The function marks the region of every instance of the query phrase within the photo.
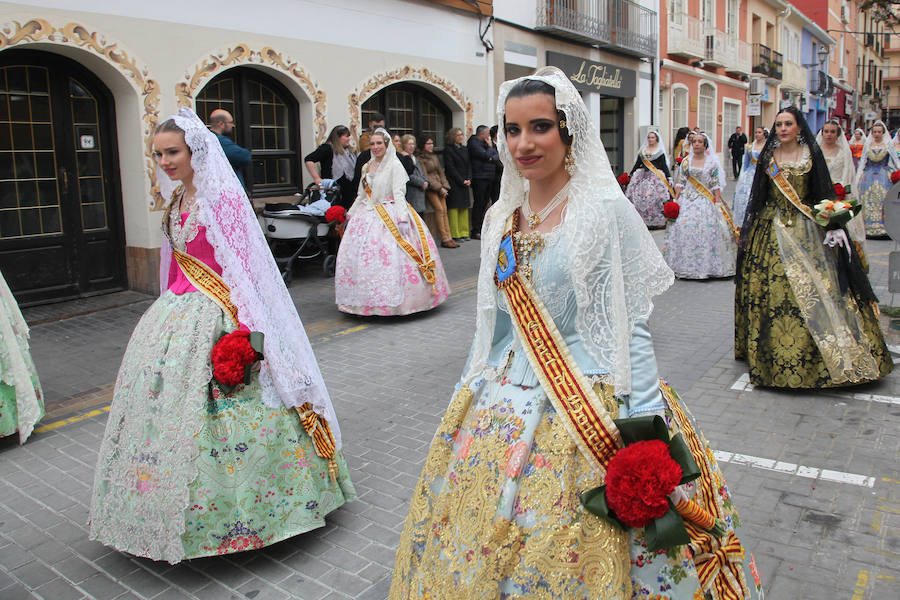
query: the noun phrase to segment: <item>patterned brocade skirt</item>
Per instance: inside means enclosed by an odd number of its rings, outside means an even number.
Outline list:
[[[320,458],[295,409],[265,407],[257,375],[247,384],[226,392],[211,381],[210,350],[219,337],[233,328],[225,326],[221,309],[200,292],[176,295],[168,291],[149,308],[135,329],[122,361],[96,471],[91,508],[91,538],[131,554],[174,563],[180,560],[259,548],[325,525],[324,516],[356,496],[341,452],[336,455],[339,472],[336,482],[329,479],[327,460]]]
[[[693,560],[686,546],[648,553],[641,529],[628,532],[582,509],[578,493],[603,484],[603,477],[580,454],[542,388],[527,388],[507,382],[482,380],[456,393],[434,439],[413,497],[396,557],[390,600],[423,599],[481,600],[486,598],[583,599],[719,599],[714,584],[705,593]],[[733,533],[740,523],[714,459],[703,437],[695,436],[710,474],[709,486],[696,486],[694,499],[705,493]],[[744,574],[752,559],[742,557],[727,568],[740,598],[762,598],[758,585]],[[668,416],[675,431],[681,422],[695,432],[694,424],[672,392]]]
[[[645,168],[638,168],[627,187],[626,195],[635,207],[648,228],[663,228],[666,224],[666,219],[663,212],[663,204],[671,198],[668,189],[658,177]]]
[[[735,293],[735,358],[748,361],[750,381],[755,385],[783,388],[824,388],[849,384],[834,382],[815,341],[810,334],[786,273],[772,217],[773,211],[758,216],[742,265]],[[871,350],[862,354],[874,358],[881,376],[888,374],[893,368],[892,360],[885,344],[878,320],[870,305],[858,303],[852,293],[848,292],[847,302],[851,303],[851,310],[861,313],[862,330]]]

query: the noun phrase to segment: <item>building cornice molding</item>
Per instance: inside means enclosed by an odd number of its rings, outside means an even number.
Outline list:
[[[726,76],[714,73],[695,67],[687,65],[668,59],[662,59],[662,68],[694,76],[701,79],[705,79],[743,89],[749,89],[749,84],[745,82]]]

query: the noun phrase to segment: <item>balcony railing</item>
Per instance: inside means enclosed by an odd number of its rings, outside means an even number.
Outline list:
[[[783,85],[788,88],[797,91],[807,91],[808,87],[808,81],[809,77],[807,72],[807,68],[803,67],[792,61],[788,60],[783,62]]]
[[[541,0],[537,6],[537,29],[552,32],[558,35],[593,45],[603,46],[633,55],[651,57],[656,55],[658,20],[657,13],[630,0]]]
[[[630,0],[612,0],[615,14],[613,36],[613,46],[623,51],[641,56],[654,57],[656,53],[658,18],[657,13]]]
[[[699,18],[691,16],[683,12],[671,13],[667,36],[667,54],[681,56],[690,59],[706,59],[706,39],[703,29],[703,23]]]
[[[552,32],[565,37],[594,45],[605,45],[611,41],[611,34],[610,9],[608,0],[545,0],[538,2],[537,29]]]
[[[833,96],[834,92],[834,86],[831,77],[823,70],[815,68],[809,68],[809,75],[808,88],[811,94],[827,97]]]
[[[756,42],[753,46],[752,72],[762,74],[772,80],[781,81],[783,74],[783,59],[782,54],[772,50],[767,46]]]

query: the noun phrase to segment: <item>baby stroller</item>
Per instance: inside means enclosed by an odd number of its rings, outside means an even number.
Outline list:
[[[294,264],[298,260],[316,260],[324,255],[323,270],[326,276],[333,276],[335,271],[336,255],[336,244],[332,244],[329,235],[331,227],[323,216],[305,214],[300,208],[321,199],[321,192],[325,191],[325,199],[332,203],[340,200],[340,188],[324,190],[312,184],[300,196],[298,204],[286,203],[266,204],[261,217],[264,233],[270,245],[276,262],[287,285],[291,284]]]

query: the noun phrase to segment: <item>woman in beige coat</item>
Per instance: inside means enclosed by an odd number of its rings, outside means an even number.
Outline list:
[[[426,192],[426,198],[432,207],[435,214],[435,218],[441,239],[441,246],[447,248],[456,248],[460,245],[452,239],[449,224],[447,213],[446,198],[450,189],[450,185],[438,157],[434,152],[434,139],[426,136],[422,148],[418,154],[420,165],[428,181],[428,186]]]

